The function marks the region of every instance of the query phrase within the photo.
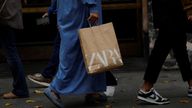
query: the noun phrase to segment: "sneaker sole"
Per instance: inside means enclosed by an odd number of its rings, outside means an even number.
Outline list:
[[[170,103],[170,101],[164,102],[157,102],[143,98],[144,97],[137,96],[137,98],[141,100],[149,103],[161,105],[168,104]]]
[[[38,81],[33,79],[28,76],[28,79],[33,82],[40,85],[48,87],[50,84],[48,83]]]

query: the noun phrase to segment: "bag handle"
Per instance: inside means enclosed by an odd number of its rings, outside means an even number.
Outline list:
[[[92,28],[94,26],[100,25],[98,23],[98,20],[96,23],[92,24],[91,24],[89,20],[87,20],[89,26],[93,34],[94,34],[94,32]]]
[[[0,13],[1,13],[5,5],[8,0],[4,0],[4,1],[0,9]]]

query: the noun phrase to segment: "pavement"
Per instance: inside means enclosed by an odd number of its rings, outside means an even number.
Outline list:
[[[183,83],[179,70],[175,69],[176,70],[162,70],[159,77],[158,81],[155,86],[156,89],[161,95],[170,99],[171,103],[166,105],[156,105],[150,104],[140,101],[136,99],[137,93],[139,88],[143,82],[142,78],[143,78],[145,68],[147,63],[145,59],[140,57],[132,57],[124,60],[124,66],[118,69],[112,71],[116,77],[118,81],[118,86],[116,86],[115,93],[113,97],[109,97],[108,102],[104,103],[99,103],[95,105],[87,105],[84,101],[84,95],[74,96],[62,96],[62,99],[65,105],[65,108],[192,108],[192,98],[187,98],[187,83]],[[56,108],[44,95],[42,92],[45,87],[43,87],[33,83],[27,79],[28,86],[30,91],[30,97],[23,99],[15,99],[7,100],[0,98],[0,108]],[[12,79],[9,68],[6,63],[0,63],[0,93],[6,92],[11,90],[12,86]],[[46,65],[48,61],[24,61],[24,65],[26,73],[26,75],[38,72],[41,72]]]

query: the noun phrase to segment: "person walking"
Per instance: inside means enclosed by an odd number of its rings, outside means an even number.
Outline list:
[[[55,35],[56,36],[54,42],[53,50],[49,61],[48,64],[41,73],[37,73],[30,75],[27,76],[29,80],[30,80],[35,83],[39,84],[43,86],[49,86],[49,85],[56,73],[58,68],[59,62],[59,57],[60,41],[61,41],[58,31],[57,26],[57,22],[56,24],[57,20],[56,18],[57,14],[57,10],[56,3],[57,5],[57,0],[52,0],[51,4],[48,8],[48,12],[47,12],[41,17],[45,18],[43,17],[48,17],[49,19],[50,26],[53,32],[52,31],[52,35]]]
[[[56,3],[57,5],[57,0],[52,0],[51,4],[48,8],[48,12],[47,12],[42,16],[45,17],[49,17],[50,24],[52,28],[53,32],[54,31],[53,35],[56,35],[56,38],[55,38],[53,50],[49,61],[47,66],[45,68],[41,73],[37,73],[30,75],[27,76],[29,80],[30,80],[35,83],[44,86],[49,86],[49,85],[54,77],[57,71],[59,63],[59,56],[60,42],[61,40],[59,35],[57,31],[58,30],[54,30],[55,28],[57,29],[56,25],[57,27],[56,18],[57,10]],[[108,95],[110,92],[115,90],[115,86],[117,86],[117,81],[113,74],[109,71],[106,71],[106,77],[107,91],[105,93],[108,97]]]
[[[92,75],[88,75],[85,67],[81,50],[78,35],[78,31],[80,28],[89,27],[88,21],[92,24],[96,24],[96,23],[100,24],[102,23],[101,10],[101,1],[99,0],[58,0],[57,3],[57,22],[60,35],[61,39],[60,49],[59,56],[59,65],[58,70],[56,75],[52,81],[49,87],[44,90],[44,93],[52,103],[54,103],[57,107],[61,108],[65,107],[61,100],[60,95],[79,94],[86,94],[86,100],[89,100],[90,97],[95,96],[97,97],[99,92],[104,92],[106,89],[106,82],[105,73],[101,73],[96,75],[90,76]]]
[[[13,80],[13,90],[10,92],[3,94],[3,98],[7,99],[20,98],[25,98],[29,97],[29,93],[26,81],[22,62],[17,51],[15,40],[16,35],[15,32],[18,29],[23,29],[22,15],[21,8],[21,1],[19,0],[3,0],[0,4],[0,45],[3,51],[3,53],[6,58],[12,72]]]
[[[192,72],[191,70],[187,52],[186,47],[186,39],[187,21],[187,17],[185,12],[184,12],[181,0],[152,0],[152,5],[154,20],[154,25],[156,29],[159,29],[159,34],[155,42],[155,44],[148,61],[148,64],[145,73],[144,78],[144,82],[139,91],[138,90],[138,94],[137,98],[140,100],[155,104],[166,104],[170,103],[169,99],[167,98],[162,97],[153,87],[156,82],[160,72],[162,66],[167,56],[171,49],[173,49],[172,50],[177,61],[182,75],[183,80],[188,82],[188,96],[192,98]]]

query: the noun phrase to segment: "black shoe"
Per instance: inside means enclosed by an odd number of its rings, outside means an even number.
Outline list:
[[[37,73],[36,74],[30,75],[27,76],[29,80],[37,84],[48,87],[50,83],[52,80],[51,78],[46,78],[41,75],[43,74]]]
[[[152,88],[149,92],[145,92],[142,90],[141,89],[139,90],[137,98],[140,100],[150,103],[155,104],[161,105],[170,103],[169,99],[165,98],[164,98],[158,93],[156,92],[158,91],[154,91],[156,90]]]
[[[52,92],[50,88],[46,88],[44,91],[45,96],[55,105],[58,107],[56,108],[64,108],[64,105],[59,95],[56,95],[56,94]]]

